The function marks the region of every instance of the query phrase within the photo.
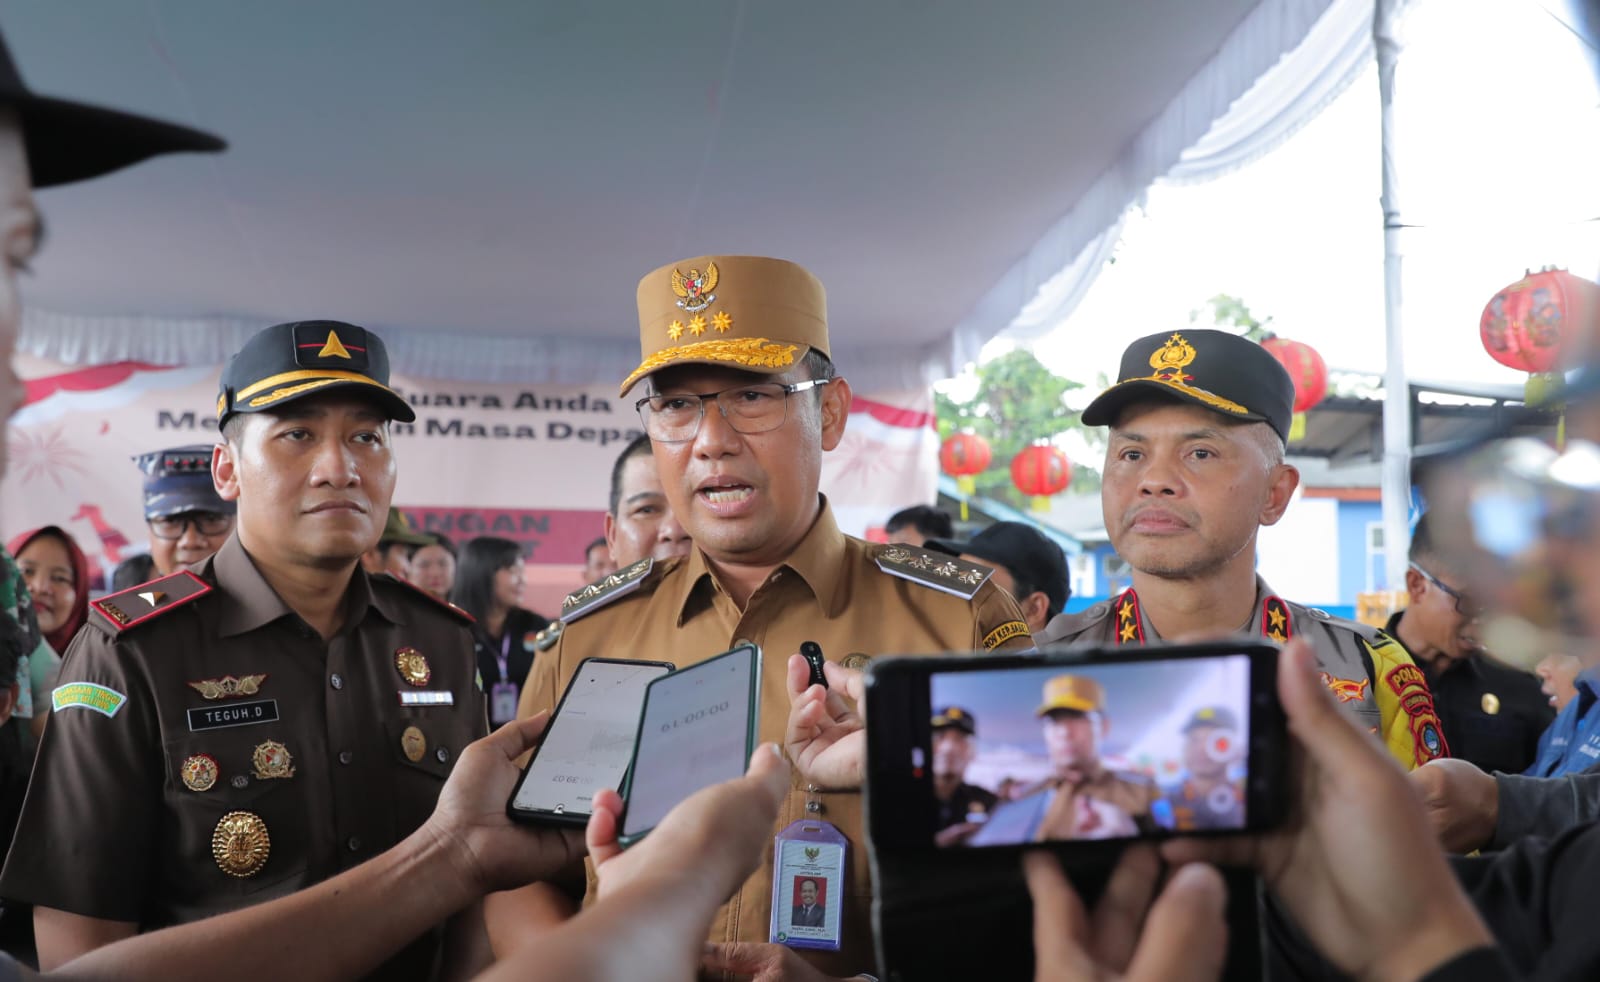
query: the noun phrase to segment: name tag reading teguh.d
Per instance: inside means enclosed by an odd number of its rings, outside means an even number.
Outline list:
[[[279,720],[277,701],[272,699],[195,708],[187,710],[188,725],[191,731],[198,731],[271,722]]]

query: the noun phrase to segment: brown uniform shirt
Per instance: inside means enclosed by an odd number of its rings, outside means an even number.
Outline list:
[[[872,544],[841,534],[825,501],[819,519],[788,560],[755,593],[742,613],[720,586],[699,549],[685,559],[658,563],[624,595],[568,621],[552,654],[536,660],[523,691],[520,715],[553,709],[580,660],[590,657],[653,659],[689,666],[749,640],[763,649],[759,740],[782,742],[789,713],[785,663],[806,639],[818,642],[828,660],[858,665],[871,656],[986,648],[1025,649],[1032,645],[1014,600],[987,580],[987,569],[911,547]],[[823,812],[813,816],[833,823],[849,840],[840,952],[799,952],[805,959],[838,976],[869,970],[874,963],[870,925],[870,884],[859,793],[819,794]],[[774,855],[765,848],[761,868],[720,911],[712,926],[711,941],[768,941]],[[806,815],[807,794],[797,786],[786,797],[774,833]]]
[[[273,592],[235,536],[195,571],[209,593],[185,571],[100,601],[130,623],[121,626],[97,607],[68,650],[15,842],[0,880],[3,897],[103,919],[137,922],[143,930],[183,923],[289,894],[366,860],[396,844],[426,820],[459,751],[486,732],[467,619],[403,584],[356,570],[347,597],[345,627],[326,643]],[[249,875],[229,875],[213,854],[213,836],[225,814],[248,812],[242,845],[267,844],[266,862]],[[384,979],[431,978],[438,950],[437,929],[375,974]],[[424,667],[413,657],[409,682],[397,665],[397,652],[410,647],[421,656],[431,677],[418,686]],[[411,699],[452,700],[452,705],[402,705],[402,692]]]

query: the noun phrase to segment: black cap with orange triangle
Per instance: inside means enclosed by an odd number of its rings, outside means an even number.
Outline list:
[[[285,323],[266,328],[252,337],[226,365],[221,376],[217,409],[219,427],[235,414],[275,410],[293,401],[330,392],[366,397],[393,419],[411,423],[416,415],[408,403],[389,387],[390,370],[386,349],[380,337],[358,326],[328,319]]]

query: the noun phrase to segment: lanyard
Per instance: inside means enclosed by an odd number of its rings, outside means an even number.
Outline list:
[[[500,653],[497,657],[500,681],[509,681],[508,674],[508,660],[511,635],[509,622],[504,626]]]

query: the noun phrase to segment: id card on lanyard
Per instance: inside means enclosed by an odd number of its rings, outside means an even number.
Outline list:
[[[848,839],[829,822],[803,819],[789,825],[777,835],[774,845],[774,884],[769,941],[792,947],[839,951],[845,870]]]
[[[490,720],[492,727],[498,727],[516,718],[519,694],[517,685],[508,678],[508,659],[511,633],[507,625],[497,657],[499,679],[490,686]]]

